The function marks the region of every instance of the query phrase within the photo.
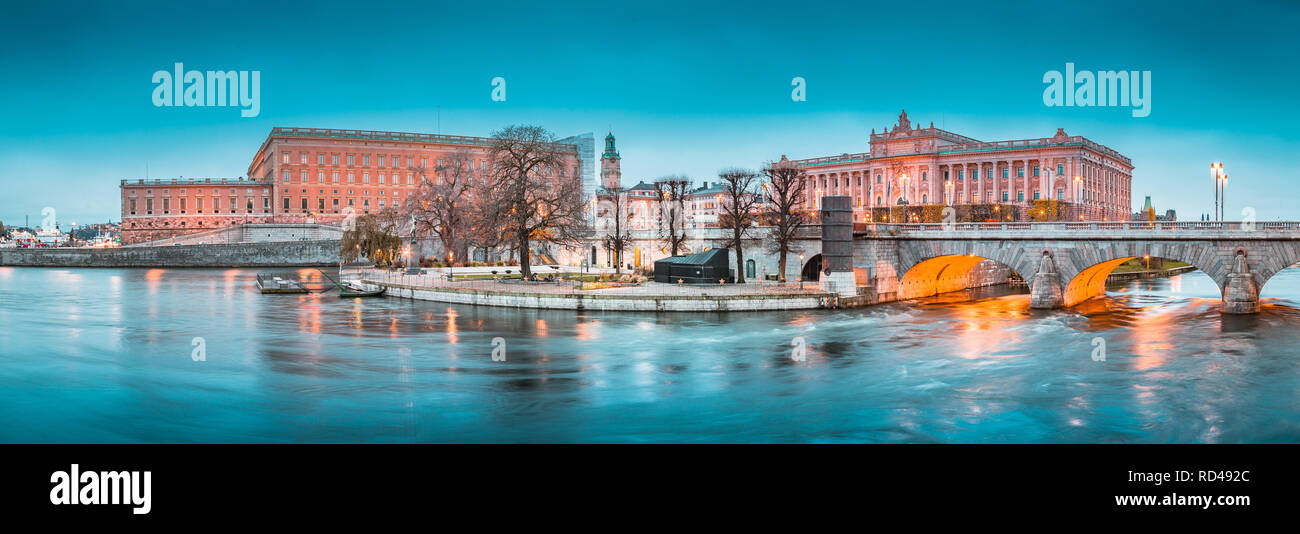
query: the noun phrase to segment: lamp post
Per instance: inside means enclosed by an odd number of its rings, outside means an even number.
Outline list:
[[[1072,199],[1079,213],[1079,220],[1083,220],[1081,196],[1082,190],[1082,176],[1076,175],[1073,180],[1072,186],[1073,184]]]
[[[1144,258],[1146,266],[1146,277],[1149,278],[1150,276],[1150,255],[1145,253]]]
[[[1223,173],[1220,178],[1220,194],[1219,194],[1221,202],[1220,221],[1226,220],[1226,188],[1228,181],[1228,177],[1227,173]]]
[[[1221,162],[1211,162],[1211,174],[1214,184],[1215,206],[1214,211],[1215,221],[1221,221],[1220,214],[1220,189],[1223,178],[1223,166]]]

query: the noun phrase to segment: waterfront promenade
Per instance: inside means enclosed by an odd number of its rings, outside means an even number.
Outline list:
[[[544,282],[526,282],[518,280],[471,279],[449,280],[444,272],[428,270],[423,274],[407,274],[403,271],[349,268],[340,273],[344,279],[358,281],[370,288],[387,287],[386,296],[453,303],[520,308],[620,311],[765,311],[814,309],[834,306],[837,298],[817,288],[816,283],[792,284],[763,283],[691,285],[647,282],[640,284],[625,284],[562,279]]]

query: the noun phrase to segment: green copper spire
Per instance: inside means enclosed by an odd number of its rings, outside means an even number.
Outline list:
[[[615,147],[615,139],[611,130],[605,139],[605,151],[602,157],[605,158],[618,158],[619,155]]]

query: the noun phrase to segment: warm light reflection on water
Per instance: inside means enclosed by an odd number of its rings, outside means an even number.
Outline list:
[[[1300,436],[1300,366],[1294,346],[1300,346],[1300,271],[1283,271],[1264,287],[1265,304],[1259,316],[1221,316],[1216,285],[1199,272],[1168,279],[1137,280],[1110,287],[1109,295],[1063,311],[1030,310],[1026,294],[991,288],[852,310],[779,313],[638,314],[489,308],[392,299],[339,299],[336,290],[305,295],[260,295],[252,285],[256,270],[50,270],[3,267],[0,278],[0,441],[157,442],[271,441],[614,442],[1295,442]],[[207,340],[207,362],[191,361],[191,338]],[[506,340],[506,361],[492,362],[493,337]],[[792,339],[805,339],[807,361],[792,361]],[[330,286],[313,268],[290,273]],[[1097,338],[1105,343],[1106,361],[1092,361]]]

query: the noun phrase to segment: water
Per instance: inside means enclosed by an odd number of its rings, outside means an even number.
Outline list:
[[[253,288],[253,270],[43,269],[0,267],[0,442],[808,442],[1300,442],[1300,269],[1285,270],[1264,286],[1265,306],[1258,316],[1221,316],[1214,284],[1201,273],[1115,285],[1107,296],[1070,311],[1029,311],[1026,295],[986,292],[975,302],[954,302],[949,296],[852,310],[779,313],[634,314],[480,308],[387,298],[342,300],[336,294],[262,295]],[[806,340],[807,361],[791,361],[792,339]],[[505,362],[491,360],[496,336],[505,341]],[[1094,339],[1104,340],[1105,361],[1094,361]],[[202,338],[205,361],[195,361],[195,338]]]

